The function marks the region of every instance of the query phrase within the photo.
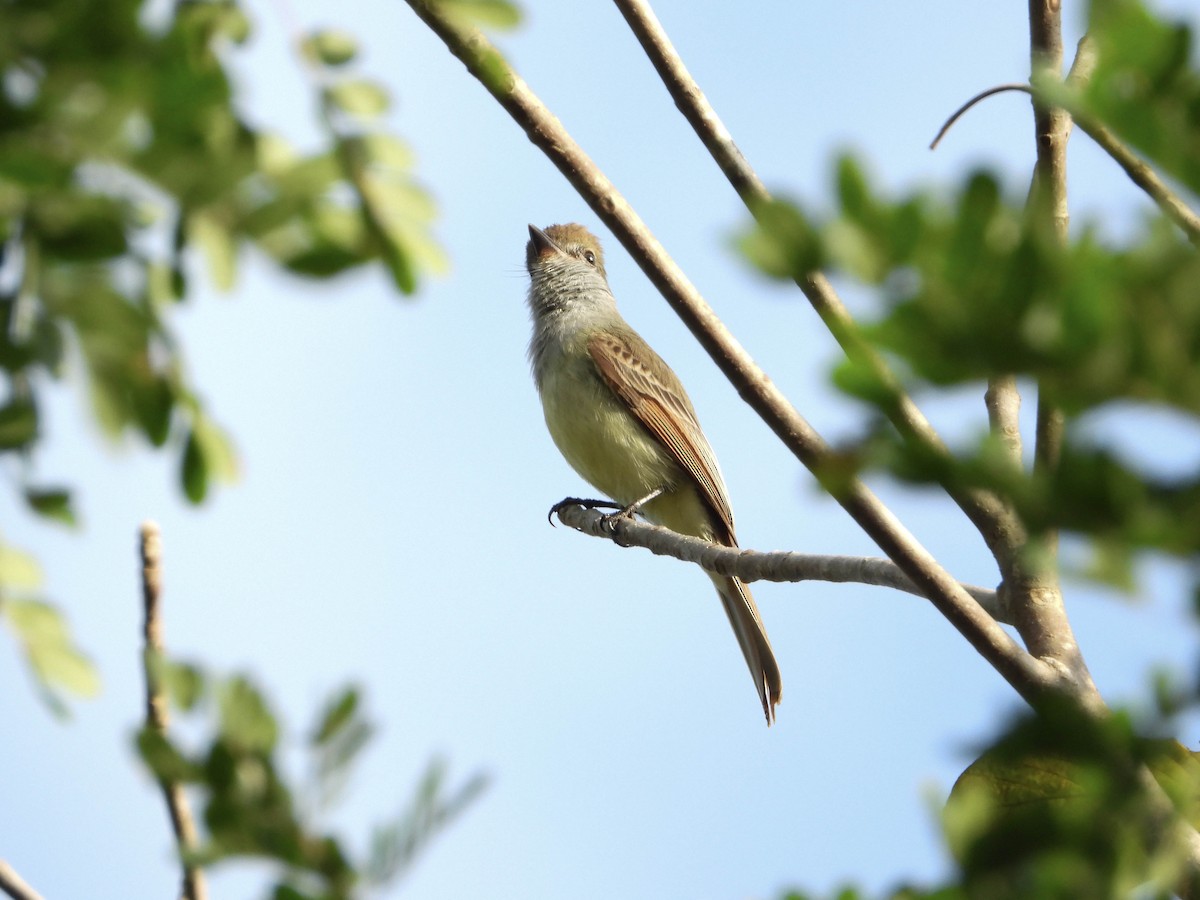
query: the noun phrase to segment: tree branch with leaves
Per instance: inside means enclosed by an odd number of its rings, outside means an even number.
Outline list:
[[[1115,251],[1072,236],[1066,185],[1066,145],[1075,112],[1090,132],[1109,136],[1135,121],[1155,160],[1194,187],[1200,172],[1179,148],[1197,146],[1200,123],[1152,114],[1176,112],[1200,98],[1200,81],[1179,54],[1162,54],[1159,73],[1143,73],[1150,46],[1179,37],[1130,0],[1093,1],[1089,34],[1068,77],[1063,78],[1062,6],[1053,0],[1029,0],[1036,165],[1025,203],[1008,199],[998,177],[976,172],[955,191],[955,205],[921,193],[895,202],[882,198],[853,158],[842,158],[835,183],[840,210],[827,221],[771,196],[707,101],[645,0],[615,0],[674,101],[756,220],[741,247],[763,272],[795,281],[848,355],[834,379],[889,423],[854,450],[834,452],[736,341],[617,190],[482,33],[465,20],[472,5],[408,0],[410,6],[506,110],[616,236],[742,397],[886,554],[907,583],[923,594],[1046,721],[1066,710],[1079,727],[1112,740],[1111,717],[1094,685],[1067,617],[1059,575],[1058,533],[1065,528],[1091,539],[1098,553],[1118,560],[1148,548],[1187,553],[1200,552],[1195,528],[1184,538],[1136,527],[1137,511],[1183,514],[1197,493],[1196,480],[1170,492],[1139,478],[1076,438],[1071,427],[1080,412],[1129,395],[1197,411],[1196,402],[1138,342],[1163,342],[1153,318],[1139,318],[1138,297],[1162,284],[1184,320],[1193,321],[1187,279],[1200,273],[1193,249],[1159,228],[1149,228],[1142,246]],[[942,487],[976,526],[1000,569],[999,602],[984,607],[956,582],[864,485],[858,474],[871,468]],[[1128,781],[1143,807],[1146,840],[1173,861],[1167,882],[1184,891],[1200,871],[1200,845],[1185,803],[1129,732],[1120,751],[1105,760],[1110,778]],[[983,380],[989,433],[974,453],[950,452],[903,385],[961,383]],[[562,520],[591,534],[752,575],[761,555],[739,568],[746,557],[630,522],[609,521],[577,505],[559,509]],[[881,320],[864,326],[850,319],[824,269],[876,286],[887,303]],[[1038,398],[1031,467],[1026,469],[1018,417],[1021,383],[1034,384]],[[1116,371],[1095,366],[1096,358],[1121,345],[1131,348]],[[1158,190],[1150,194],[1186,232],[1189,219]],[[1168,341],[1179,374],[1191,334]],[[1150,95],[1139,110],[1127,95],[1130,74]],[[1110,321],[1079,321],[1089,308],[1105,309]],[[997,620],[1014,623],[1025,647],[1012,642]],[[895,376],[884,356],[903,359],[906,378]],[[1190,388],[1198,384],[1194,364],[1182,378]],[[1200,792],[1200,781],[1190,781],[1184,796]]]

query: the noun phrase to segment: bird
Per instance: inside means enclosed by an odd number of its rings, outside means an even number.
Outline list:
[[[549,433],[562,455],[579,475],[617,504],[671,530],[728,547],[738,547],[728,493],[714,453],[704,435],[692,403],[677,375],[620,314],[608,282],[600,242],[585,226],[572,223],[530,228],[525,260],[530,282],[527,298],[533,325],[528,357]],[[783,691],[780,671],[758,608],[748,586],[737,577],[710,574],[754,682],[768,726],[772,724]]]

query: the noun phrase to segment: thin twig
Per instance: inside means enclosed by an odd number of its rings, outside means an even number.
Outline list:
[[[408,4],[516,120],[533,143],[542,149],[599,217],[610,228],[741,395],[806,467],[819,474],[834,457],[824,441],[741,347],[621,195],[482,34],[449,21],[432,0],[407,0]],[[1076,695],[1081,703],[1089,703],[1059,672],[1026,654],[864,485],[854,478],[828,484],[829,492],[965,638],[1027,701],[1036,706],[1045,695],[1065,691]]]
[[[157,523],[146,521],[140,528],[140,552],[142,567],[142,587],[144,610],[144,672],[146,687],[146,727],[165,737],[169,723],[168,700],[161,686],[157,666],[165,657],[160,599],[162,586],[161,553],[161,536]],[[203,871],[190,860],[198,845],[197,831],[185,792],[178,782],[160,779],[159,783],[166,803],[183,869],[181,893],[185,900],[207,900],[207,891]]]
[[[13,900],[43,900],[42,895],[34,889],[4,860],[0,859],[0,888]]]
[[[1028,83],[1008,83],[995,86],[980,92],[968,100],[955,110],[943,124],[929,146],[930,151],[935,150],[953,125],[968,111],[974,106],[983,100],[1000,93],[1014,91],[1032,94],[1033,90]]]
[[[924,597],[921,591],[891,560],[883,558],[809,554],[786,551],[764,552],[716,544],[631,517],[609,517],[588,505],[569,503],[556,505],[554,512],[564,524],[590,536],[606,538],[623,547],[640,547],[658,555],[696,564],[711,573],[735,576],[746,582],[764,581],[794,583],[809,581],[862,584],[885,587]],[[995,590],[962,583],[961,587],[998,621],[1006,621]]]

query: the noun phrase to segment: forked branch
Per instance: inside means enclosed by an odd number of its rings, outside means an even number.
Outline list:
[[[410,6],[518,122],[533,143],[543,150],[601,219],[610,228],[742,396],[797,458],[815,473],[823,473],[833,457],[827,445],[732,336],[621,195],[484,36],[475,29],[466,29],[447,19],[433,0],[407,0]],[[1027,701],[1036,706],[1048,694],[1068,693],[1085,705],[1091,702],[1060,672],[1026,654],[860,481],[848,478],[828,487],[832,496],[966,639]]]

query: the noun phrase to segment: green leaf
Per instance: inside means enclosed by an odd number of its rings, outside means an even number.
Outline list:
[[[74,526],[78,523],[71,502],[71,496],[69,491],[64,489],[41,489],[27,488],[24,493],[27,504],[41,516],[61,522],[67,525]]]
[[[758,269],[774,278],[804,277],[821,267],[823,252],[819,236],[798,206],[787,201],[775,199],[760,205],[755,209],[756,225],[737,239],[737,245],[744,256]]]
[[[199,412],[193,415],[192,427],[185,441],[180,470],[181,484],[188,499],[194,503],[201,503],[206,497],[211,480],[231,481],[236,478],[238,469],[236,455],[228,439],[215,423]]]
[[[439,10],[460,27],[482,26],[505,30],[517,27],[521,21],[521,14],[518,7],[504,0],[438,0]]]
[[[364,149],[367,163],[405,171],[411,170],[416,161],[415,154],[410,145],[396,136],[379,133],[358,137]]]
[[[227,291],[233,288],[236,279],[237,257],[237,247],[234,235],[213,216],[196,213],[189,218],[189,232],[191,237],[199,246],[205,256],[213,282],[220,290]]]
[[[386,90],[380,85],[374,82],[363,80],[347,80],[327,87],[325,91],[327,101],[338,109],[348,114],[363,118],[371,118],[379,115],[387,110],[390,104],[390,98]]]
[[[208,467],[203,454],[201,443],[194,431],[187,435],[181,461],[181,483],[186,497],[194,504],[199,504],[204,500],[207,494],[209,479]]]
[[[374,729],[361,713],[359,693],[356,688],[347,687],[328,701],[310,739],[313,751],[318,792],[318,803],[326,806],[335,799],[348,779],[354,762],[371,737]]]
[[[332,740],[349,724],[353,721],[358,712],[359,704],[359,691],[353,687],[347,687],[328,701],[312,737],[314,745],[326,744]]]
[[[948,842],[963,870],[966,888],[972,896],[1125,896],[1153,885],[1161,890],[1174,886],[1186,859],[1178,846],[1155,836],[1158,813],[1135,774],[1143,762],[1167,772],[1188,796],[1188,812],[1194,816],[1198,766],[1188,754],[1136,739],[1121,716],[1106,722],[1092,721],[1063,704],[1044,710],[1044,716],[1024,718],[961,775],[944,811]]]
[[[149,674],[155,689],[164,692],[175,707],[184,711],[189,711],[195,708],[204,697],[207,691],[207,680],[203,672],[198,666],[173,661],[159,654],[151,654],[146,660]]]
[[[43,579],[40,567],[34,557],[7,545],[0,544],[0,591],[6,592],[35,590],[41,587]]]
[[[302,41],[302,50],[309,58],[325,66],[334,67],[345,65],[354,59],[358,53],[358,44],[354,37],[346,32],[334,29],[325,29],[314,32]]]
[[[175,392],[170,379],[163,377],[150,377],[137,384],[130,393],[130,402],[135,416],[144,434],[153,446],[162,447],[169,437],[175,401]]]
[[[408,809],[395,819],[376,829],[372,837],[370,855],[365,869],[368,879],[375,884],[382,885],[394,879],[404,872],[431,838],[451,822],[485,790],[489,781],[484,774],[476,774],[448,795],[444,788],[445,763],[435,758],[427,768],[417,787]]]
[[[57,710],[61,709],[54,696],[61,691],[81,697],[92,697],[98,693],[100,685],[98,674],[90,661],[72,642],[64,619],[57,609],[42,601],[7,599],[0,606],[0,614],[9,624],[22,644],[28,664],[36,680],[45,692],[45,698]]]
[[[0,408],[0,450],[10,450],[26,446],[35,440],[38,430],[38,417],[34,404],[28,400],[17,399]]]
[[[185,757],[170,741],[166,736],[151,728],[145,727],[140,730],[136,737],[136,744],[139,754],[154,775],[161,781],[185,784],[196,780],[199,774],[196,766]]]
[[[125,218],[127,210],[119,201],[97,194],[89,194],[73,191],[64,191],[40,197],[32,207],[27,221],[33,238],[37,241],[42,252],[57,259],[74,262],[101,260],[123,255],[128,249]]]
[[[221,733],[236,746],[252,752],[270,752],[278,740],[278,728],[273,716],[260,692],[247,678],[236,677],[221,685],[217,693],[220,718]]]

